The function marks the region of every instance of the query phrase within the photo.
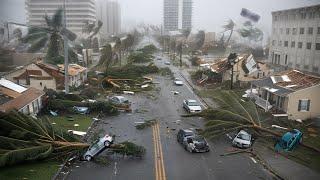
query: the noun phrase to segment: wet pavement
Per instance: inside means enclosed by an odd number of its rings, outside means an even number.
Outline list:
[[[65,179],[93,179],[98,180],[102,179],[133,180],[145,180],[156,179],[155,164],[156,158],[154,152],[153,129],[150,127],[142,130],[138,130],[134,127],[136,122],[140,122],[146,120],[157,119],[159,123],[163,158],[163,165],[166,177],[161,179],[175,180],[190,180],[199,179],[203,180],[224,179],[272,179],[272,176],[257,163],[254,162],[248,155],[242,154],[225,157],[219,156],[231,148],[230,140],[226,137],[210,142],[211,151],[207,153],[188,153],[176,140],[176,133],[181,128],[189,128],[194,129],[203,128],[204,121],[198,117],[185,118],[180,116],[186,113],[182,106],[183,99],[198,99],[191,89],[187,87],[186,83],[182,86],[175,86],[169,77],[154,76],[154,82],[160,82],[156,86],[154,91],[126,97],[132,102],[133,113],[122,113],[118,116],[108,117],[98,122],[98,123],[92,131],[98,132],[102,131],[117,135],[116,139],[116,143],[128,140],[145,147],[147,151],[145,156],[141,159],[111,155],[107,155],[107,152],[103,152],[99,156],[108,159],[110,163],[109,165],[102,165],[92,162],[77,162],[73,164],[68,174]],[[171,91],[178,91],[181,93],[176,95]],[[169,66],[176,72],[176,68]],[[175,76],[179,76],[178,71]]]

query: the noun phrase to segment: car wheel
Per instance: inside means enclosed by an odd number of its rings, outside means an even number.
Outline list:
[[[90,161],[92,158],[90,155],[86,155],[85,158],[86,161]]]
[[[104,144],[105,147],[109,147],[111,143],[109,141],[105,141]]]
[[[188,151],[191,153],[193,153],[193,150],[190,148],[188,148]]]

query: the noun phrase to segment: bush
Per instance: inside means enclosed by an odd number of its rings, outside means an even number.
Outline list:
[[[151,55],[141,52],[138,51],[138,52],[131,53],[128,58],[131,64],[132,63],[144,63],[151,62],[154,57]]]
[[[149,74],[157,73],[159,70],[159,68],[153,64],[148,64],[150,65],[145,66],[127,65],[122,67],[118,67],[110,68],[111,69],[107,70],[106,75],[113,78],[128,79],[128,78],[133,79],[141,78],[143,76]]]

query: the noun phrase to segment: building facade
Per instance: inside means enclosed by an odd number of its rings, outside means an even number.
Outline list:
[[[192,10],[193,8],[192,4],[193,4],[192,0],[183,0],[182,7],[183,5],[182,10],[182,29],[191,29],[192,27]]]
[[[270,45],[270,50],[268,59],[270,63],[280,65],[305,71],[320,74],[320,5],[316,5],[314,6],[304,7],[295,9],[291,9],[279,11],[272,12],[272,33]]]
[[[100,35],[102,35],[104,37],[114,35],[118,35],[121,31],[121,9],[120,5],[117,1],[113,0],[98,0],[97,3],[97,19],[103,22],[103,25],[100,31]]]
[[[79,34],[82,33],[82,28],[85,21],[94,22],[96,21],[96,11],[95,0],[65,0],[66,2],[67,28],[75,33]],[[27,24],[34,26],[42,26],[46,25],[44,17],[46,14],[52,16],[58,8],[62,8],[63,6],[64,0],[26,0],[25,3],[27,18]]]
[[[164,0],[164,20],[164,30],[165,32],[174,31],[178,30],[179,26],[179,0]]]

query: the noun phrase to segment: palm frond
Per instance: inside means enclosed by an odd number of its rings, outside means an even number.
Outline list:
[[[52,18],[51,22],[52,22],[51,26],[55,29],[59,29],[61,28],[63,24],[62,25],[63,20],[62,22],[63,18],[63,9],[58,9],[52,17],[51,20]]]
[[[47,32],[42,31],[38,31],[36,32],[30,33],[29,32],[27,36],[23,38],[23,42],[27,42],[32,43],[40,38],[47,36]]]
[[[45,46],[48,40],[48,37],[46,36],[42,38],[41,38],[34,42],[28,50],[30,52],[36,52],[38,51]]]

